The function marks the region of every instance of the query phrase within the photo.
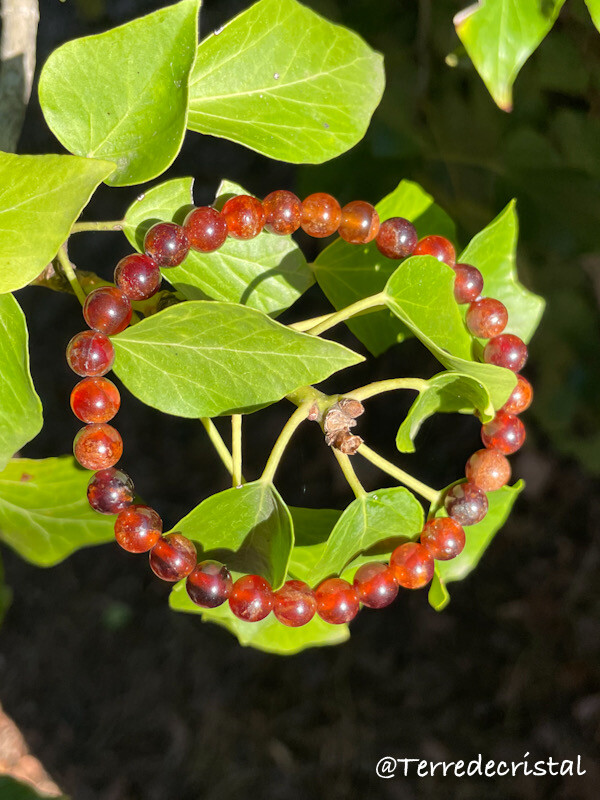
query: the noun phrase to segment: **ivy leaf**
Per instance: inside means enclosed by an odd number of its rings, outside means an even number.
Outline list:
[[[24,314],[16,300],[11,294],[0,295],[0,336],[2,340],[2,347],[0,351],[0,373],[2,377],[0,384],[0,471],[4,468],[13,454],[38,434],[42,427],[43,422],[41,401],[35,391],[29,368],[28,333]]]
[[[450,596],[444,582],[441,578],[439,573],[438,566],[440,562],[436,562],[434,573],[430,586],[428,594],[428,600],[431,606],[437,611],[441,611],[447,606],[450,601]]]
[[[232,140],[272,158],[294,163],[321,163],[350,149],[364,136],[372,114],[381,99],[384,86],[383,59],[354,32],[330,22],[294,0],[260,0],[201,43],[190,81],[190,102],[188,127],[195,131]]]
[[[208,301],[188,301],[159,312],[112,338],[117,356],[115,372],[131,392],[145,403],[166,413],[193,418],[252,411],[277,401],[301,386],[320,382],[333,373],[364,360],[361,356],[336,343],[293,331],[257,311],[240,305]]]
[[[424,421],[437,412],[471,414],[476,410],[479,414],[482,422],[488,422],[494,417],[495,413],[488,391],[484,385],[470,376],[454,372],[443,372],[430,379],[427,383],[427,387],[418,395],[401,425],[396,438],[396,447],[402,452],[415,452],[414,440]]]
[[[0,474],[0,539],[9,545],[26,560],[38,566],[51,566],[61,561],[78,549],[112,540],[114,536],[114,519],[97,513],[88,504],[86,494],[90,473],[78,466],[73,457],[64,456],[40,460],[28,459],[13,459]]]
[[[203,551],[212,551],[204,557],[215,557],[225,562],[231,568],[244,573],[260,574],[268,580],[276,590],[285,580],[290,554],[294,541],[293,523],[289,510],[273,485],[259,481],[223,491],[207,498],[174,526],[173,531],[177,531],[202,545]]]
[[[314,264],[315,276],[319,285],[337,311],[359,300],[383,290],[387,281],[401,262],[384,257],[378,249],[375,242],[359,247],[338,238],[319,254]],[[378,203],[376,207],[382,221],[396,216],[407,218],[415,224],[420,237],[435,233],[454,239],[455,235],[454,225],[448,216],[418,184],[403,179],[394,191]],[[402,341],[412,334],[401,321],[388,311],[383,310],[349,320],[346,324],[354,334],[376,357],[396,343]]]
[[[321,558],[325,550],[329,536],[341,514],[339,510],[290,507],[290,511],[293,519],[295,536],[295,543],[290,556],[288,571],[291,577],[307,582],[313,569]]]
[[[550,31],[565,0],[549,0],[545,3],[538,0],[480,0],[457,14],[454,19],[456,31],[470,58],[497,105],[504,111],[512,111],[512,86],[522,66]]]
[[[240,303],[275,316],[294,303],[313,283],[314,279],[301,250],[291,237],[274,235],[264,232],[254,239],[242,241],[229,238],[219,250],[207,254],[191,251],[180,266],[163,270],[163,275],[184,298],[195,300],[209,297],[216,300]],[[133,203],[126,214],[124,232],[133,246],[142,251],[145,232],[157,220],[173,220],[181,223],[192,201],[193,178],[172,180],[154,187]],[[249,194],[246,190],[234,183],[223,181],[217,193],[218,198],[232,194]]]
[[[600,31],[600,0],[585,0],[587,7],[593,22],[596,28]]]
[[[145,182],[164,172],[179,152],[185,134],[188,99],[188,80],[197,49],[197,20],[200,0],[183,1],[103,33],[67,42],[51,54],[42,70],[39,86],[40,102],[47,124],[63,145],[77,155],[114,161],[118,167],[106,183],[119,186]]]
[[[0,293],[9,292],[27,285],[45,268],[55,255],[96,188],[114,170],[114,164],[103,161],[60,155],[17,155],[0,152]]]

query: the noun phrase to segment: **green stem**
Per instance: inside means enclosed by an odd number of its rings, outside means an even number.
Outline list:
[[[309,331],[310,329],[323,322],[331,318],[335,312],[331,312],[327,314],[293,323],[288,326],[292,329],[301,332]]]
[[[232,435],[232,485],[235,487],[241,485],[242,479],[242,414],[234,414],[231,419]]]
[[[343,395],[360,401],[367,399],[385,392],[403,389],[415,390],[419,392],[424,391],[428,386],[428,381],[416,378],[398,378],[374,382],[358,388]]]
[[[58,249],[57,257],[61,270],[69,282],[77,298],[83,307],[86,299],[86,295],[81,286],[78,280],[67,253],[66,247],[64,244]]]
[[[364,496],[366,492],[355,472],[348,455],[342,453],[334,448],[333,452],[348,483],[357,498]]]
[[[419,481],[409,474],[399,468],[372,450],[364,443],[359,447],[357,452],[380,469],[411,489],[433,504],[437,503],[440,497],[440,492]]]
[[[312,401],[308,401],[299,406],[290,417],[284,426],[268,458],[267,462],[260,480],[266,483],[272,483],[276,472],[284,452],[295,431],[306,418],[312,405]]]
[[[233,459],[219,432],[211,419],[201,416],[200,420],[206,431],[212,444],[228,472],[233,475]],[[244,479],[240,472],[240,482],[243,483]]]
[[[324,320],[308,330],[308,334],[319,335],[333,327],[339,323],[359,314],[372,311],[378,309],[384,305],[384,299],[385,295],[382,291],[381,293],[362,299],[337,312],[327,316]]]
[[[116,221],[109,221],[87,222],[76,223],[72,226],[71,233],[75,233],[91,231],[118,231],[123,229],[124,224],[124,220],[120,220]]]

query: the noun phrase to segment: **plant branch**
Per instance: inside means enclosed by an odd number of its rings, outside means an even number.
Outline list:
[[[287,327],[300,332],[305,332],[319,324],[331,318],[335,312],[330,312],[327,314],[292,323]]]
[[[267,462],[260,480],[266,483],[272,483],[276,472],[284,452],[295,431],[299,426],[307,417],[313,402],[309,400],[298,407],[290,417],[284,426],[268,458]]]
[[[120,220],[116,221],[107,221],[85,222],[77,222],[72,226],[71,233],[76,233],[92,231],[119,231],[123,229],[124,224],[124,220]]]
[[[344,394],[344,396],[361,401],[386,392],[403,389],[415,390],[419,392],[424,391],[428,386],[428,381],[416,378],[399,378],[395,379],[384,380],[371,383]]]
[[[319,335],[340,323],[354,316],[364,313],[369,313],[384,306],[384,292],[381,293],[362,299],[339,311],[327,316],[324,320],[313,327],[309,328],[307,332],[313,335]]]
[[[62,272],[69,282],[77,298],[83,307],[86,299],[86,295],[78,280],[67,253],[66,245],[63,244],[58,250],[57,257]]]
[[[206,417],[201,417],[200,420],[206,431],[210,440],[214,447],[222,462],[230,474],[233,475],[233,461],[232,456],[228,449],[219,432],[211,419]],[[240,470],[240,478],[239,483],[244,483],[245,480]]]
[[[440,498],[440,492],[419,481],[411,475],[402,470],[378,454],[363,443],[358,449],[358,453],[366,459],[401,483],[408,487],[433,504],[435,504]]]
[[[242,469],[242,414],[235,414],[231,416],[232,439],[232,485],[235,487],[241,485]]]
[[[333,452],[348,483],[357,498],[364,496],[366,492],[355,472],[348,455],[342,453],[334,448]]]

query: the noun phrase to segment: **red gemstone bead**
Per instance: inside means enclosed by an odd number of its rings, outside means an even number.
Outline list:
[[[132,254],[120,260],[115,268],[114,280],[119,289],[132,301],[138,301],[146,299],[154,295],[159,288],[162,280],[160,270],[156,263],[145,254]]]
[[[509,414],[517,415],[528,409],[532,402],[533,396],[533,389],[529,381],[523,375],[517,374],[517,383],[513,391],[501,410]]]
[[[434,561],[427,548],[417,542],[408,542],[397,547],[393,552],[390,559],[390,567],[399,585],[405,588],[412,589],[421,588],[431,581],[434,573]]]
[[[302,204],[298,197],[292,192],[285,190],[278,190],[271,193],[265,197],[262,204],[265,212],[265,229],[271,233],[281,235],[289,235],[295,232],[300,226],[302,211]]]
[[[496,490],[507,484],[511,476],[511,468],[508,459],[500,452],[496,450],[481,449],[472,454],[467,463],[465,473],[468,481],[476,485],[485,492]]]
[[[481,521],[486,515],[488,508],[488,501],[486,495],[479,487],[474,484],[469,482],[465,482],[456,485],[449,490],[445,498],[445,507],[448,515],[462,526],[466,526],[475,524]]]
[[[144,239],[144,250],[146,255],[155,262],[158,267],[165,268],[175,267],[182,263],[189,251],[190,245],[186,233],[182,227],[174,223],[168,222],[159,222],[152,226],[147,232]]]
[[[114,528],[116,540],[120,546],[128,552],[137,553],[149,552],[161,537],[163,525],[161,518],[155,510],[148,506],[141,504],[133,504],[119,513],[116,519]]]
[[[493,298],[482,298],[471,303],[466,314],[466,324],[472,334],[477,337],[488,339],[495,336],[503,331],[508,321],[508,313],[506,308],[503,303]]]
[[[376,239],[376,243],[377,247],[382,254],[388,258],[396,260],[403,259],[413,254],[418,242],[418,235],[416,229],[412,223],[406,219],[399,217],[394,217],[386,220],[381,223]]]
[[[89,504],[97,511],[104,514],[117,514],[133,503],[134,491],[133,482],[129,476],[121,470],[112,467],[95,473],[88,483],[87,495]]]
[[[247,240],[258,236],[262,230],[265,223],[265,212],[261,203],[258,199],[248,195],[238,195],[227,200],[223,206],[222,213],[227,225],[229,235],[237,239]]]
[[[67,347],[66,353],[68,364],[75,373],[81,376],[95,377],[104,375],[111,369],[114,362],[115,354],[113,346],[109,338],[103,334],[96,331],[87,330],[75,335],[70,341]]]
[[[109,336],[121,332],[129,325],[132,314],[131,302],[120,289],[110,286],[103,286],[94,290],[87,297],[83,309],[83,316],[89,327]]]
[[[491,339],[485,346],[483,356],[485,362],[510,369],[515,372],[519,372],[523,367],[527,361],[528,353],[526,345],[518,336],[511,334],[502,334]]]
[[[500,451],[501,454],[509,455],[516,452],[523,444],[526,438],[525,427],[521,421],[517,416],[509,414],[503,411],[498,411],[494,419],[482,426],[481,436],[483,444],[487,449]]]
[[[465,544],[465,534],[461,525],[450,517],[441,517],[427,521],[420,536],[421,543],[435,560],[450,560],[456,557],[463,551]]]
[[[470,303],[478,299],[484,287],[484,280],[480,271],[474,267],[470,265],[462,263],[457,263],[454,267],[455,274],[454,287],[454,295],[456,302],[460,304]]]
[[[338,231],[341,238],[352,244],[365,244],[370,242],[377,236],[380,225],[380,221],[379,216],[375,208],[367,202],[358,200],[350,202],[343,207],[341,213],[341,220]]]
[[[317,604],[317,611],[322,620],[331,624],[341,624],[349,622],[355,617],[360,608],[357,590],[345,580],[340,578],[330,578],[321,583],[315,591],[315,596]]]
[[[418,242],[413,253],[415,255],[429,255],[446,264],[453,268],[455,264],[456,255],[454,247],[450,241],[444,237],[436,235],[431,235],[425,237]]]
[[[367,607],[377,609],[385,607],[392,603],[398,594],[398,584],[393,571],[385,564],[378,562],[369,562],[359,567],[355,574],[353,584],[358,593],[359,600]]]
[[[273,593],[270,585],[265,579],[257,575],[247,575],[239,578],[233,585],[229,599],[230,609],[235,616],[247,622],[257,622],[267,617],[273,607]]]
[[[210,206],[197,207],[187,215],[183,225],[192,249],[205,253],[214,251],[220,248],[227,239],[228,231],[227,223],[223,215],[216,209]]]
[[[282,624],[291,627],[297,627],[307,624],[313,617],[316,611],[317,605],[313,591],[307,584],[299,580],[288,580],[279,590],[274,593],[274,605],[273,610],[276,617]]]
[[[176,582],[188,576],[196,565],[197,554],[195,545],[186,537],[177,532],[161,536],[149,553],[149,563],[152,570],[160,579],[170,582]]]
[[[93,423],[85,426],[78,432],[74,440],[73,449],[74,455],[80,465],[89,470],[102,470],[115,465],[121,457],[123,450],[122,438],[116,429],[105,423]]]
[[[308,196],[302,203],[302,212],[301,227],[307,234],[316,238],[324,238],[333,234],[338,230],[341,220],[341,208],[337,200],[327,193],[316,193]]]
[[[225,565],[215,560],[205,560],[197,565],[187,578],[186,589],[191,600],[197,605],[204,608],[214,608],[223,604],[230,596],[233,584],[231,574]]]
[[[107,378],[100,377],[96,378],[86,378],[82,380],[73,388],[70,398],[71,407],[76,417],[86,423],[100,423],[107,422],[113,418],[119,409],[120,405],[120,394],[116,386]]]

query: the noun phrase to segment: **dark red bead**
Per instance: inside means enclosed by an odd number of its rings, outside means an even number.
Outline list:
[[[302,211],[302,204],[298,197],[292,192],[285,190],[278,190],[271,193],[265,197],[262,204],[265,212],[265,229],[271,233],[281,235],[289,235],[295,232],[300,226]]]
[[[88,501],[92,508],[100,513],[107,514],[117,514],[133,503],[134,491],[133,482],[129,476],[121,470],[112,467],[95,473],[89,481],[87,492]]]
[[[71,339],[67,347],[66,353],[68,364],[75,373],[81,376],[95,377],[104,375],[111,369],[114,362],[115,354],[113,346],[108,337],[96,331],[87,330],[77,334]]]
[[[307,584],[299,580],[288,580],[279,590],[274,593],[274,605],[273,610],[276,617],[282,624],[291,627],[297,627],[307,624],[313,617],[316,612],[317,606],[316,600],[313,592]]]
[[[338,233],[342,239],[352,244],[366,244],[372,241],[377,236],[380,225],[380,221],[379,216],[375,208],[367,202],[358,200],[350,202],[342,208],[341,217],[341,221],[338,229]]]
[[[89,470],[103,470],[113,466],[120,460],[123,450],[123,444],[121,436],[115,428],[105,423],[95,423],[87,425],[78,432],[74,440],[73,453],[80,465]]]
[[[482,441],[485,447],[489,449],[497,450],[506,455],[510,455],[520,449],[524,442],[526,437],[525,427],[521,421],[517,416],[508,414],[503,411],[498,411],[493,420],[482,426],[481,435]]]
[[[511,334],[502,334],[491,339],[485,346],[483,356],[485,362],[510,369],[515,372],[519,372],[524,366],[527,360],[528,354],[527,346],[518,336]]]
[[[119,409],[120,405],[120,395],[116,386],[107,378],[100,377],[96,378],[86,378],[82,380],[73,388],[70,398],[71,407],[76,417],[86,423],[100,423],[107,422],[113,418]]]
[[[475,301],[470,304],[466,314],[466,324],[472,334],[479,338],[484,338],[488,339],[502,332],[506,326],[508,319],[508,313],[506,308],[503,303],[493,298],[482,298]]]
[[[376,243],[377,247],[382,254],[388,258],[396,260],[403,259],[413,254],[418,242],[418,235],[415,227],[409,220],[399,217],[394,217],[386,220],[381,223],[376,239]]]
[[[191,600],[197,605],[204,608],[214,608],[223,604],[230,596],[233,583],[231,574],[225,565],[215,560],[205,560],[198,564],[187,578],[186,589]]]
[[[141,504],[133,504],[119,513],[115,522],[114,530],[116,540],[120,546],[128,552],[137,553],[149,552],[161,537],[163,525],[161,518],[155,510],[148,506]]]
[[[481,521],[486,515],[488,508],[488,501],[485,493],[479,487],[474,484],[469,482],[465,482],[456,485],[449,490],[445,498],[445,507],[448,515],[462,526],[466,526],[475,524]]]
[[[435,560],[450,560],[456,557],[463,551],[465,544],[465,534],[461,524],[449,517],[441,517],[427,521],[420,536],[421,543]]]
[[[330,578],[321,583],[315,591],[315,596],[317,604],[317,611],[322,620],[331,624],[343,624],[351,621],[356,615],[360,608],[357,590],[345,580],[340,578]]]
[[[197,207],[187,215],[183,225],[192,249],[205,253],[214,251],[220,248],[227,239],[228,231],[227,223],[223,215],[216,209],[210,206]]]
[[[309,235],[316,238],[324,238],[333,234],[338,230],[341,220],[341,208],[337,200],[327,193],[314,193],[305,198],[302,204],[302,211],[301,228]]]
[[[132,254],[120,260],[115,268],[114,280],[119,289],[132,301],[139,301],[147,299],[155,294],[159,288],[162,280],[160,270],[156,263],[145,254]]]
[[[430,235],[420,240],[417,244],[413,253],[415,255],[429,255],[453,268],[455,264],[456,255],[454,247],[450,241],[444,237],[436,235]]]
[[[83,316],[89,327],[109,336],[121,332],[129,325],[132,314],[132,309],[130,301],[127,297],[119,288],[110,286],[103,286],[94,290],[87,297],[83,309]]]
[[[454,285],[454,296],[457,303],[461,304],[470,303],[478,299],[483,290],[484,280],[480,271],[474,267],[470,265],[462,263],[458,263],[454,265],[455,276]]]
[[[390,567],[399,585],[404,588],[413,589],[421,588],[431,581],[434,573],[434,561],[427,548],[417,542],[408,542],[397,547],[393,552],[390,559]]]
[[[149,564],[156,576],[165,581],[176,582],[188,576],[195,567],[197,558],[196,547],[189,539],[178,532],[174,532],[165,536],[161,536],[149,553]]]
[[[144,250],[146,255],[155,262],[158,267],[165,268],[175,267],[182,263],[189,251],[190,245],[186,233],[182,227],[174,223],[168,222],[159,222],[152,226],[147,232],[144,239]]]
[[[511,474],[511,468],[507,458],[497,450],[481,449],[472,454],[466,465],[465,474],[468,481],[475,484],[485,492],[498,490],[509,482]]]
[[[358,593],[359,600],[367,607],[377,609],[385,607],[392,603],[398,594],[398,584],[393,571],[385,564],[378,562],[369,562],[359,567],[355,574],[353,584]]]
[[[271,587],[265,579],[257,575],[247,575],[239,578],[233,585],[229,599],[230,609],[235,616],[247,622],[256,622],[265,618],[272,610],[274,601]]]
[[[227,200],[223,206],[222,213],[227,225],[229,235],[236,239],[248,240],[258,236],[262,230],[265,222],[265,212],[261,203],[258,199],[248,195],[238,195]]]
[[[517,374],[517,383],[513,391],[501,410],[514,415],[518,415],[527,409],[531,405],[533,398],[533,389],[529,381],[523,375]]]

